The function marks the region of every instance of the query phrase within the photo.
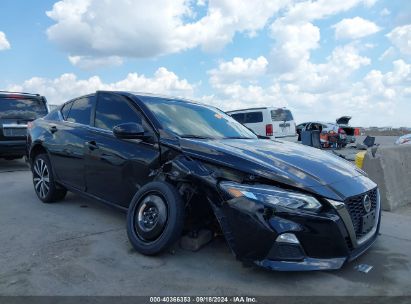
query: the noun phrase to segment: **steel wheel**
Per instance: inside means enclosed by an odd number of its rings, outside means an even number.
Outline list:
[[[167,222],[168,214],[167,209],[167,205],[164,198],[160,194],[154,193],[150,193],[143,197],[139,204],[138,208],[136,208],[136,214],[134,224],[135,231],[137,235],[142,241],[146,242],[150,242],[156,240],[163,232]]]
[[[172,185],[166,182],[154,181],[148,183],[139,189],[133,198],[129,206],[127,216],[127,234],[130,241],[134,248],[139,252],[146,255],[156,255],[166,250],[176,242],[182,234],[185,214],[184,203],[177,189]]]
[[[40,197],[40,198],[45,199],[47,196],[50,190],[50,180],[49,171],[48,167],[46,163],[43,159],[40,158],[36,160],[36,161],[33,168],[33,178],[35,190]]]

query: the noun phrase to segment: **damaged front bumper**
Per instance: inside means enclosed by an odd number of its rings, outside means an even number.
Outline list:
[[[219,207],[214,209],[230,247],[238,259],[254,263],[258,266],[277,271],[296,271],[333,270],[341,268],[346,262],[351,261],[365,252],[375,241],[378,234],[380,222],[380,199],[378,195],[371,211],[374,215],[374,222],[368,231],[362,232],[356,221],[356,216],[347,205],[351,202],[332,202],[319,213],[300,211],[288,211],[283,208],[276,209],[270,208],[258,202],[243,197],[228,200]]]
[[[319,259],[306,257],[301,261],[280,261],[270,260],[266,259],[262,261],[257,261],[256,263],[258,266],[272,270],[281,271],[303,271],[326,270],[335,270],[341,268],[344,263],[345,263],[346,259],[345,257],[340,258],[324,259]]]
[[[365,244],[356,250],[350,252],[348,256],[331,258],[320,258],[304,257],[298,261],[276,260],[265,259],[260,261],[255,261],[255,264],[261,267],[277,271],[304,271],[327,270],[335,270],[339,269],[347,262],[354,260],[368,250],[375,242],[377,238],[377,233],[375,233],[370,241]]]

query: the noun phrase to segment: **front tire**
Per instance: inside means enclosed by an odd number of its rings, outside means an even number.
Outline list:
[[[61,200],[66,196],[67,190],[57,185],[55,181],[50,161],[46,154],[40,154],[35,157],[32,168],[34,189],[38,197],[42,202],[47,203],[51,203],[56,201]]]
[[[139,252],[145,255],[156,255],[166,250],[178,240],[182,233],[184,221],[184,205],[181,197],[176,188],[169,184],[164,182],[150,182],[141,188],[134,197],[129,207],[127,215],[127,231],[128,237],[133,247]]]

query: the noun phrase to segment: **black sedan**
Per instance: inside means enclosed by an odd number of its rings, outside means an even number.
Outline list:
[[[275,270],[305,270],[336,269],[366,251],[376,240],[380,223],[380,200],[377,185],[365,176],[364,172],[347,162],[329,153],[288,142],[259,138],[249,130],[218,109],[184,100],[125,92],[99,92],[69,101],[43,118],[37,120],[29,126],[28,151],[32,169],[34,189],[40,200],[47,203],[64,199],[67,189],[127,211],[127,232],[131,243],[138,252],[148,255],[158,254],[171,246],[183,234],[205,228],[221,231],[235,256],[240,260]]]

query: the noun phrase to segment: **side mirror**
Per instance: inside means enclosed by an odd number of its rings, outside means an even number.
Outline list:
[[[135,123],[125,123],[118,125],[113,128],[113,133],[116,138],[123,139],[147,139],[149,136],[146,135],[143,128],[141,124]]]

